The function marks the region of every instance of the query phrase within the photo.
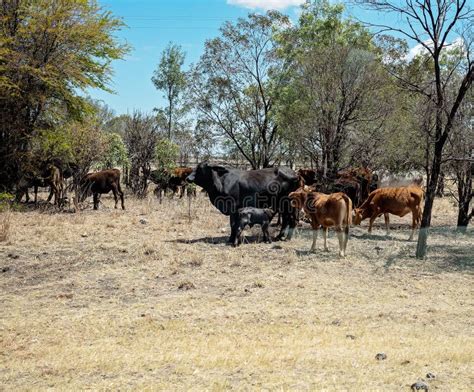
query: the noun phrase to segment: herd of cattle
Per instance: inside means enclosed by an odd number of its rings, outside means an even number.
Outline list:
[[[365,168],[349,169],[341,171],[329,179],[320,172],[312,169],[301,169],[296,172],[286,167],[280,167],[255,170],[242,170],[204,163],[200,163],[196,168],[180,168],[164,171],[153,171],[149,177],[156,185],[155,193],[161,201],[162,193],[171,192],[182,197],[187,189],[189,197],[195,195],[195,188],[192,184],[200,186],[207,194],[212,204],[222,213],[230,217],[231,236],[228,241],[235,246],[241,243],[245,226],[261,225],[265,242],[271,242],[268,227],[274,216],[278,213],[281,220],[281,230],[276,239],[291,238],[302,211],[310,221],[313,232],[313,242],[311,250],[315,249],[318,228],[323,228],[325,251],[328,228],[335,227],[339,242],[339,255],[345,257],[350,225],[369,219],[369,233],[376,218],[384,214],[387,233],[389,229],[389,213],[402,217],[412,212],[412,230],[409,240],[413,238],[415,230],[421,219],[421,205],[424,193],[418,180],[406,186],[378,188],[378,176]],[[123,192],[120,183],[120,172],[117,168],[86,174],[79,182],[80,202],[92,193],[94,209],[98,208],[101,194],[113,192],[116,209],[120,197],[122,209],[125,209]],[[17,187],[16,201],[20,202],[24,194],[29,201],[28,188],[34,187],[36,204],[38,187],[50,186],[49,202],[54,195],[54,203],[59,205],[64,198],[64,182],[71,174],[53,165],[48,165],[45,171],[46,175],[40,178],[22,178]]]

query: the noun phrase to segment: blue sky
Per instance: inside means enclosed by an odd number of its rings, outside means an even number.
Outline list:
[[[118,114],[130,113],[136,108],[150,113],[153,108],[164,104],[162,93],[156,90],[151,81],[151,77],[163,50],[170,40],[180,45],[186,53],[186,66],[198,60],[203,50],[205,41],[218,35],[220,26],[227,20],[234,21],[238,18],[246,16],[252,10],[262,12],[270,8],[281,10],[296,20],[299,8],[294,4],[300,4],[304,0],[98,0],[101,5],[123,19],[127,26],[117,35],[133,47],[124,60],[117,61],[113,63],[114,72],[112,88],[117,94],[111,94],[98,90],[87,91],[92,98],[101,100]]]

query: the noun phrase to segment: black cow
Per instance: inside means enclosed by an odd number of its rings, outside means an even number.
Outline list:
[[[93,196],[94,211],[98,209],[99,201],[99,195],[108,193],[112,190],[115,201],[115,208],[117,208],[118,202],[117,194],[120,196],[122,209],[125,209],[124,202],[124,195],[121,189],[120,182],[120,170],[116,169],[110,169],[88,174],[81,180],[80,189],[81,187],[81,195],[80,200],[82,203],[91,192]]]
[[[238,209],[245,207],[270,208],[275,212],[280,212],[282,216],[282,227],[277,239],[283,239],[287,228],[289,227],[287,239],[291,239],[293,230],[296,225],[296,214],[288,197],[289,193],[299,188],[300,182],[298,175],[292,170],[284,167],[245,171],[216,165],[211,165],[201,162],[187,178],[187,181],[197,184],[206,190],[213,205],[225,215],[230,216],[231,235],[229,241],[232,245],[235,241],[237,233]]]
[[[234,242],[234,246],[238,246],[242,242],[243,232],[246,226],[252,227],[255,225],[260,225],[262,230],[264,241],[267,243],[271,243],[271,241],[268,229],[271,221],[274,215],[274,211],[268,208],[263,209],[251,207],[246,207],[240,209],[238,213],[237,230],[237,234]]]

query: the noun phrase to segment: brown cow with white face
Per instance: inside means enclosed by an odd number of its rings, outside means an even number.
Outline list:
[[[421,205],[424,194],[423,190],[417,186],[407,186],[409,187],[387,188],[380,188],[370,193],[369,197],[360,207],[354,210],[354,224],[359,225],[365,219],[370,218],[368,232],[371,233],[373,223],[376,218],[383,214],[385,218],[385,222],[387,233],[389,235],[389,214],[396,215],[402,217],[411,212],[412,214],[412,231],[408,241],[412,240],[414,235],[415,230],[421,219]]]
[[[327,241],[327,233],[329,227],[334,227],[337,233],[339,244],[339,255],[345,258],[352,212],[352,202],[350,198],[342,192],[330,194],[326,194],[312,191],[305,187],[289,194],[289,196],[292,201],[292,205],[299,210],[303,208],[306,214],[311,220],[311,224],[313,231],[313,241],[311,251],[315,251],[316,246],[317,230],[323,226],[324,244],[324,250],[328,252]]]

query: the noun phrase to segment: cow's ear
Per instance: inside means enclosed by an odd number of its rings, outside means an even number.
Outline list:
[[[216,172],[219,176],[221,176],[227,173],[228,173],[228,169],[222,166],[216,166],[218,165],[214,166],[213,166],[212,170]]]

